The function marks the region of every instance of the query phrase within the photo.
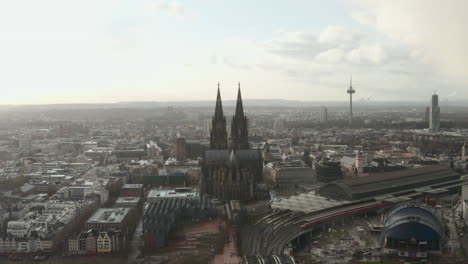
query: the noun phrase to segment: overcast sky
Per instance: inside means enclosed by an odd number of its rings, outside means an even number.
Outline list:
[[[176,0],[28,0],[0,0],[0,104],[85,103],[102,103],[128,101],[215,100],[216,84],[220,82],[223,99],[235,99],[237,82],[241,82],[243,97],[249,99],[285,99],[319,101],[328,100],[346,100],[350,74],[352,74],[357,100],[428,100],[435,90],[443,100],[468,99],[468,17],[464,14],[468,8],[468,1],[460,0],[394,0],[390,1],[298,0]]]

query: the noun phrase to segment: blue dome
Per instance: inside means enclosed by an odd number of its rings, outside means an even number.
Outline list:
[[[419,241],[440,240],[442,236],[436,231],[430,227],[426,225],[420,223],[412,222],[407,222],[405,223],[399,224],[390,229],[386,230],[385,235],[387,237],[391,237],[395,239],[405,240],[409,240],[410,238],[414,238]]]
[[[443,235],[443,228],[441,223],[437,217],[428,209],[421,207],[413,206],[409,206],[401,206],[394,209],[389,213],[385,221],[385,226],[384,233],[385,237],[391,237],[397,239],[408,240],[406,239],[414,238],[419,241],[436,240],[440,240]]]
[[[421,207],[398,207],[394,209],[393,209],[386,218],[385,225],[390,225],[404,218],[412,217],[416,218],[420,218],[425,220],[439,224],[439,220],[437,218],[432,212],[425,208]]]

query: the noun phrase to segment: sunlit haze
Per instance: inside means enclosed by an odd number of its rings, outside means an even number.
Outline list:
[[[467,53],[468,39],[466,34],[468,1],[435,1],[429,5],[426,0],[406,1],[311,1],[307,0],[289,1],[268,0],[250,1],[245,0],[227,1],[169,1],[147,0],[143,1],[91,0],[72,1],[56,0],[19,0],[0,2],[0,104],[99,103],[108,103],[126,101],[175,101],[212,100],[219,80],[224,99],[235,99],[237,82],[241,82],[244,99],[283,99],[313,101],[343,101],[347,99],[346,91],[351,74],[357,91],[355,98],[375,101],[390,100],[426,100],[436,90],[442,100],[466,99],[468,95],[465,87],[468,81]]]

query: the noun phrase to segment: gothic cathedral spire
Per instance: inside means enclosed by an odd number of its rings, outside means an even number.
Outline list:
[[[226,119],[223,113],[221,97],[220,92],[220,86],[218,82],[217,98],[216,101],[215,111],[214,115],[212,119],[212,127],[210,135],[210,149],[228,149],[227,142]]]
[[[243,105],[241,96],[240,83],[238,83],[238,93],[236,105],[236,110],[235,115],[240,116],[244,116]]]
[[[248,137],[248,133],[247,118],[244,113],[242,100],[240,86],[240,82],[238,85],[238,93],[235,114],[232,119],[231,128],[231,149],[249,149]]]
[[[214,116],[218,118],[222,118],[224,116],[223,113],[221,97],[220,92],[220,85],[218,82],[217,96],[215,108],[215,114]]]

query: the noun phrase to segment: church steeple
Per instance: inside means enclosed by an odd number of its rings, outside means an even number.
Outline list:
[[[227,141],[226,118],[223,113],[221,97],[220,92],[220,86],[218,82],[217,96],[214,115],[212,119],[212,127],[210,135],[210,149],[228,149]]]
[[[238,85],[238,93],[235,114],[232,119],[231,128],[231,149],[249,149],[248,137],[248,133],[247,118],[244,113],[242,100],[240,88],[240,82]]]
[[[222,118],[224,116],[223,113],[221,97],[220,92],[220,85],[218,81],[218,83],[217,96],[215,108],[215,112],[214,116],[220,118]]]
[[[238,83],[238,92],[236,106],[236,110],[235,115],[238,116],[244,116],[243,105],[242,100],[240,87],[240,83]]]

